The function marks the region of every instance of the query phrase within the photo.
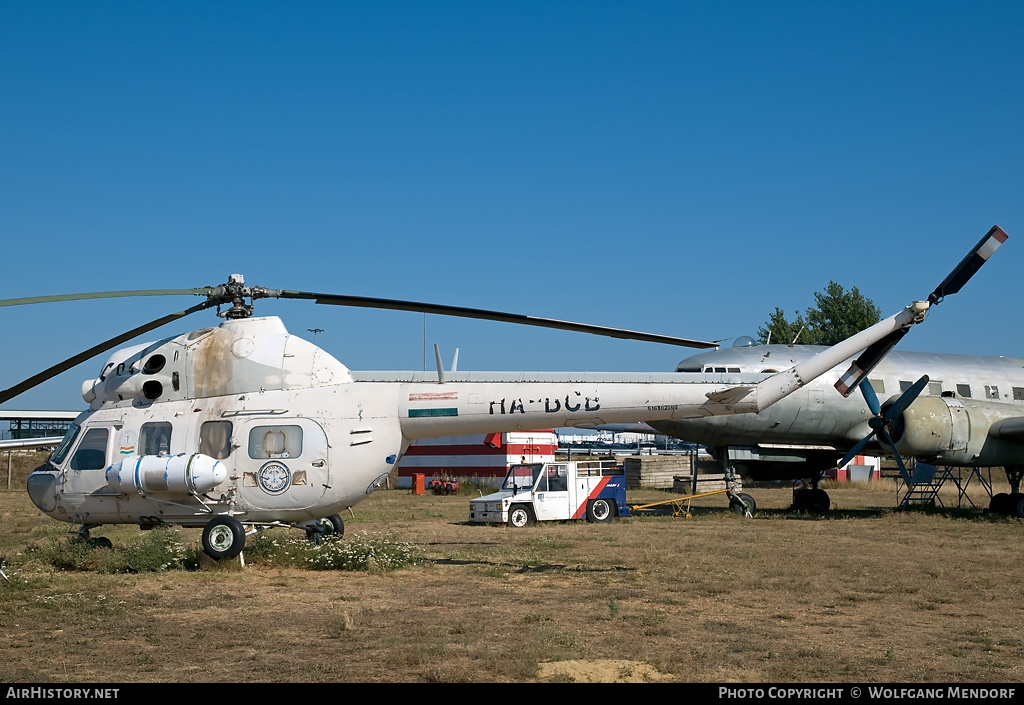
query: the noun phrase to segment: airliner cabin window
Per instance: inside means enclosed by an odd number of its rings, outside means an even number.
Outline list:
[[[249,457],[255,459],[265,459],[272,458],[281,459],[298,457],[302,451],[302,429],[298,426],[285,426],[259,426],[252,429],[249,435]]]
[[[993,385],[985,385],[986,398],[991,399],[999,399],[999,394],[998,387]]]
[[[942,396],[942,381],[931,381],[928,385],[929,391],[929,395],[934,396]]]
[[[956,386],[957,396],[964,398],[971,398],[972,396],[970,385],[966,384],[957,384]]]
[[[106,467],[106,455],[109,432],[108,428],[94,428],[88,430],[73,456],[71,462],[71,469],[76,471],[87,470],[98,470]]]
[[[884,394],[885,391],[884,380],[876,379],[878,380],[869,380],[870,385],[874,391],[878,394]]]
[[[231,450],[231,443],[232,423],[228,421],[211,421],[203,423],[200,430],[200,442],[199,449],[200,453],[219,460],[229,457]]]
[[[1024,400],[1024,388],[1018,387],[1012,387],[1013,396],[1013,400],[1020,401]]]
[[[170,455],[171,424],[167,422],[150,422],[142,425],[139,436],[139,453],[143,455],[164,456]]]

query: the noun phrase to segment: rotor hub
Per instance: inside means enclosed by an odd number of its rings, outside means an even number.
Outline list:
[[[217,316],[231,320],[243,319],[251,317],[254,311],[254,299],[271,297],[280,298],[281,291],[258,286],[250,287],[245,285],[244,277],[240,274],[231,274],[227,283],[211,288],[208,298],[209,303],[218,307]],[[220,306],[230,304],[229,308],[222,312]]]

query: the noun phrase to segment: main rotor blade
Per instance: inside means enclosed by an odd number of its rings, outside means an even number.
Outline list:
[[[998,225],[994,225],[988,232],[936,289],[932,293],[929,297],[929,302],[934,304],[939,302],[945,296],[959,292],[963,286],[980,268],[1007,238],[1007,234]]]
[[[898,418],[916,399],[929,381],[928,375],[924,375],[901,395],[893,405],[887,409],[884,415],[886,420],[892,420]]]
[[[114,338],[110,339],[76,355],[12,387],[0,392],[0,404],[5,402],[65,371],[101,353],[113,348],[138,336],[178,319],[211,306],[211,302],[204,302],[188,309],[167,315],[126,332]]]
[[[579,332],[618,338],[660,343],[693,348],[717,348],[716,343],[581,323],[464,307],[379,298],[281,290],[280,298],[315,300],[316,304],[324,304],[417,312],[503,322]]]
[[[206,287],[195,289],[145,290],[127,291],[96,292],[7,299],[0,300],[0,307],[53,302],[91,299],[146,296],[193,295],[209,296],[213,292],[213,288]]]

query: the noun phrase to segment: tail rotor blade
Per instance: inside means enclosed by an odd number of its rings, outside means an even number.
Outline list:
[[[994,225],[988,232],[936,289],[932,293],[929,297],[929,302],[935,304],[942,300],[945,296],[957,293],[1003,243],[1008,237],[999,225]]]
[[[916,302],[911,306],[921,314],[914,322],[920,322],[929,307],[940,302],[945,296],[959,292],[964,285],[1006,240],[1009,236],[996,224],[988,232],[946,278],[929,296],[927,302]],[[835,388],[845,397],[849,397],[853,390],[906,334],[911,326],[907,325],[892,332],[887,336],[865,349],[836,383]]]

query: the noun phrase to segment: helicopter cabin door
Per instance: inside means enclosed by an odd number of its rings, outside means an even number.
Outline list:
[[[265,418],[246,421],[238,430],[235,443],[239,446],[235,460],[235,466],[242,476],[241,494],[252,506],[264,509],[304,509],[319,502],[330,483],[329,444],[322,424],[310,418]]]

